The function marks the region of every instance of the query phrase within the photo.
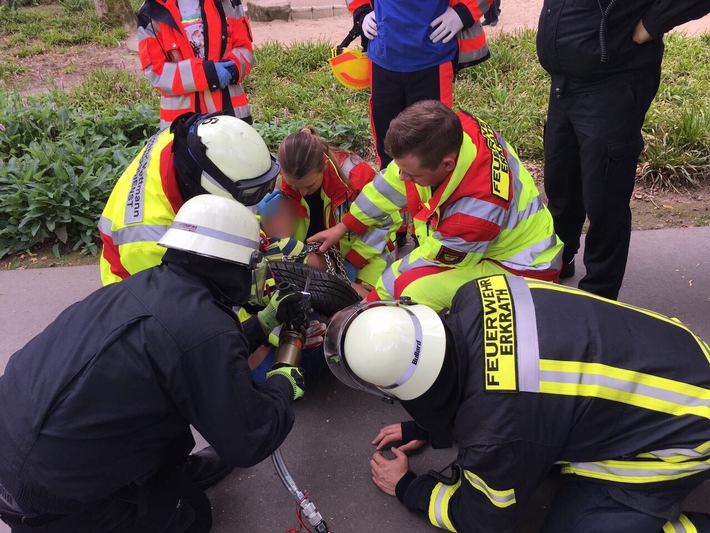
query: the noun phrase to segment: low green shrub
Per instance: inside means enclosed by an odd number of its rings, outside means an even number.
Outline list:
[[[52,96],[28,99],[0,91],[0,176],[0,258],[47,241],[54,241],[57,255],[59,241],[85,253],[96,254],[98,238],[96,223],[115,181],[138,151],[144,140],[153,132],[157,117],[156,110],[144,104],[117,110],[111,115],[101,115],[76,109],[52,100]]]

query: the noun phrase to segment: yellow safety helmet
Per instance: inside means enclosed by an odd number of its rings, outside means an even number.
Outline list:
[[[332,71],[337,81],[346,88],[353,90],[363,90],[369,88],[370,84],[370,62],[365,53],[358,49],[344,49],[338,48],[332,48],[329,62]]]

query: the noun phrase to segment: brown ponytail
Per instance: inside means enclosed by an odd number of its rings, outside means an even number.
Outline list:
[[[307,126],[285,138],[279,146],[277,156],[283,174],[294,180],[298,180],[314,172],[323,173],[325,165],[325,154],[334,165],[340,178],[348,186],[350,181],[344,175],[336,157],[333,153],[333,148],[319,137],[314,128]]]

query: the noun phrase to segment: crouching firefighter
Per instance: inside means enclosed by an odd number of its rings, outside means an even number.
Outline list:
[[[58,532],[91,531],[209,532],[212,510],[203,489],[222,479],[234,465],[248,467],[262,461],[284,441],[295,419],[290,404],[304,393],[300,368],[283,367],[269,373],[265,385],[253,384],[246,357],[282,322],[305,319],[302,293],[276,294],[265,309],[240,326],[231,308],[250,297],[251,271],[260,259],[258,223],[252,213],[237,201],[214,195],[200,195],[186,202],[159,243],[167,249],[162,264],[100,289],[62,312],[53,323],[12,356],[0,381],[0,516],[15,532],[36,531]],[[195,444],[189,426],[193,425],[212,446],[207,453],[189,454]]]
[[[155,134],[118,179],[103,211],[98,226],[103,246],[100,263],[102,285],[118,282],[142,270],[159,265],[165,249],[157,243],[171,225],[178,211],[185,201],[198,195],[211,194],[234,199],[247,206],[257,205],[267,193],[273,190],[280,168],[257,131],[243,121],[228,115],[214,113],[210,114],[186,114],[177,119],[169,129]]]
[[[541,281],[498,275],[471,281],[458,291],[449,314],[439,316],[428,307],[402,302],[373,302],[346,309],[334,316],[326,334],[325,347],[328,364],[346,385],[398,399],[415,421],[385,427],[374,440],[380,451],[397,441],[404,445],[392,448],[393,460],[376,451],[370,463],[373,480],[382,491],[399,499],[410,511],[423,514],[436,526],[453,532],[519,532],[521,515],[531,495],[554,465],[561,465],[564,481],[541,530],[546,533],[658,533],[710,531],[709,516],[681,512],[681,501],[710,474],[710,348],[680,322],[657,313],[606,300],[581,291]],[[434,472],[418,476],[409,469],[406,454],[429,438],[434,446],[458,442],[459,452],[450,478]]]

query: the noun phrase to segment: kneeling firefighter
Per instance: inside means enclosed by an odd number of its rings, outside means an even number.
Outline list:
[[[245,303],[250,294],[251,271],[260,260],[258,222],[246,207],[231,199],[203,194],[186,202],[159,243],[167,249],[160,265],[103,288],[65,310],[52,324],[11,357],[0,383],[0,516],[15,532],[44,531],[48,532],[93,531],[207,532],[211,528],[211,509],[203,489],[222,479],[234,465],[248,467],[262,461],[284,441],[295,419],[290,404],[304,393],[301,369],[287,366],[269,372],[265,385],[253,384],[247,362],[248,355],[281,323],[306,320],[302,293],[275,294],[266,308],[240,326],[231,307]],[[190,424],[213,446],[205,453],[189,455],[194,445]]]
[[[565,483],[553,503],[542,529],[546,533],[574,532],[639,533],[710,531],[710,516],[681,512],[681,501],[710,474],[710,348],[679,321],[563,286],[523,278],[498,275],[470,281],[456,293],[450,313],[440,316],[427,307],[406,302],[374,302],[349,308],[334,316],[326,334],[325,349],[329,367],[349,386],[399,400],[415,421],[384,427],[374,441],[380,451],[395,441],[403,443],[389,460],[377,450],[370,463],[374,483],[387,494],[397,497],[410,511],[425,515],[434,525],[453,532],[519,532],[521,516],[531,495],[554,465],[561,465]],[[435,447],[458,442],[459,452],[450,477],[436,472],[418,476],[409,470],[406,452],[423,445],[427,437]]]

